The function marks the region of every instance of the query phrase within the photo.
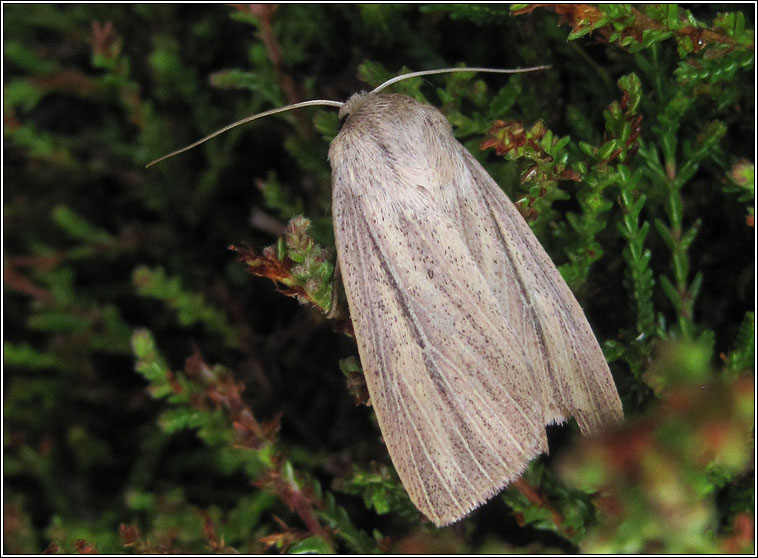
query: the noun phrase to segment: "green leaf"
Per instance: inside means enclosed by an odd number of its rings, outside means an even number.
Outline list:
[[[287,549],[287,554],[334,554],[334,548],[325,540],[321,537],[313,536],[302,540],[296,543]]]

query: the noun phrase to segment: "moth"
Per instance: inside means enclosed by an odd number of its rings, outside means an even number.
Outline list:
[[[370,92],[356,93],[345,102],[309,101],[245,118],[167,157],[190,148],[234,126],[287,109],[318,104],[340,107],[341,129],[330,145],[329,158],[332,170],[332,207],[338,262],[369,395],[385,443],[398,474],[413,503],[438,527],[458,521],[520,476],[531,459],[548,450],[545,426],[575,417],[582,433],[592,433],[623,419],[622,407],[611,373],[580,305],[516,207],[477,161],[454,137],[449,123],[436,108],[402,95],[380,93],[398,79],[448,71],[528,71],[541,68],[518,70],[462,68],[416,72],[391,79]]]

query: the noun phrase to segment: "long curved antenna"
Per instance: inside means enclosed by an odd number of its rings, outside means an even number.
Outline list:
[[[526,68],[508,69],[498,69],[477,67],[455,68],[451,68],[431,70],[413,72],[394,77],[377,86],[371,93],[377,93],[383,89],[397,82],[414,77],[444,73],[459,72],[477,72],[500,73],[519,73],[535,71],[550,68],[549,64],[548,65],[538,66]]]
[[[145,166],[147,168],[167,159],[192,149],[211,139],[236,127],[264,117],[291,110],[312,106],[330,106],[341,108],[344,104],[343,102],[328,100],[309,100],[259,113],[234,122],[184,147],[174,151],[152,161]],[[413,72],[394,77],[377,86],[371,93],[376,93],[389,86],[400,81],[414,77],[456,72],[518,73],[536,71],[550,68],[549,64],[527,68],[507,69],[501,69],[477,67],[437,69]]]
[[[194,148],[211,139],[236,127],[250,122],[254,120],[290,110],[302,108],[310,106],[331,106],[341,108],[344,103],[338,101],[326,100],[310,100],[270,110],[247,117],[232,123],[198,140],[191,144],[172,152],[152,161],[146,165],[146,168],[179,154]]]

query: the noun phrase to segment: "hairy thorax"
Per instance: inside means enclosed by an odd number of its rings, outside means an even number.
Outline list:
[[[351,96],[339,112],[343,127],[330,146],[329,157],[333,172],[335,189],[355,184],[370,185],[368,189],[362,186],[359,194],[373,196],[386,203],[393,203],[401,193],[407,202],[415,200],[422,204],[440,198],[440,184],[465,184],[458,175],[466,170],[453,162],[458,158],[453,157],[461,148],[452,133],[450,124],[437,109],[406,96],[393,94],[387,95],[362,92]],[[346,184],[339,183],[343,177]]]

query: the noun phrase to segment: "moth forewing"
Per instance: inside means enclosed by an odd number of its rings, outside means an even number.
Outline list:
[[[459,520],[521,474],[531,458],[547,450],[545,425],[575,416],[584,433],[621,418],[621,406],[607,364],[580,308],[558,271],[512,203],[478,163],[452,135],[449,124],[437,110],[404,96],[366,93],[353,95],[339,112],[345,120],[328,153],[333,172],[333,216],[339,263],[369,392],[386,445],[403,484],[417,507],[439,526]]]

